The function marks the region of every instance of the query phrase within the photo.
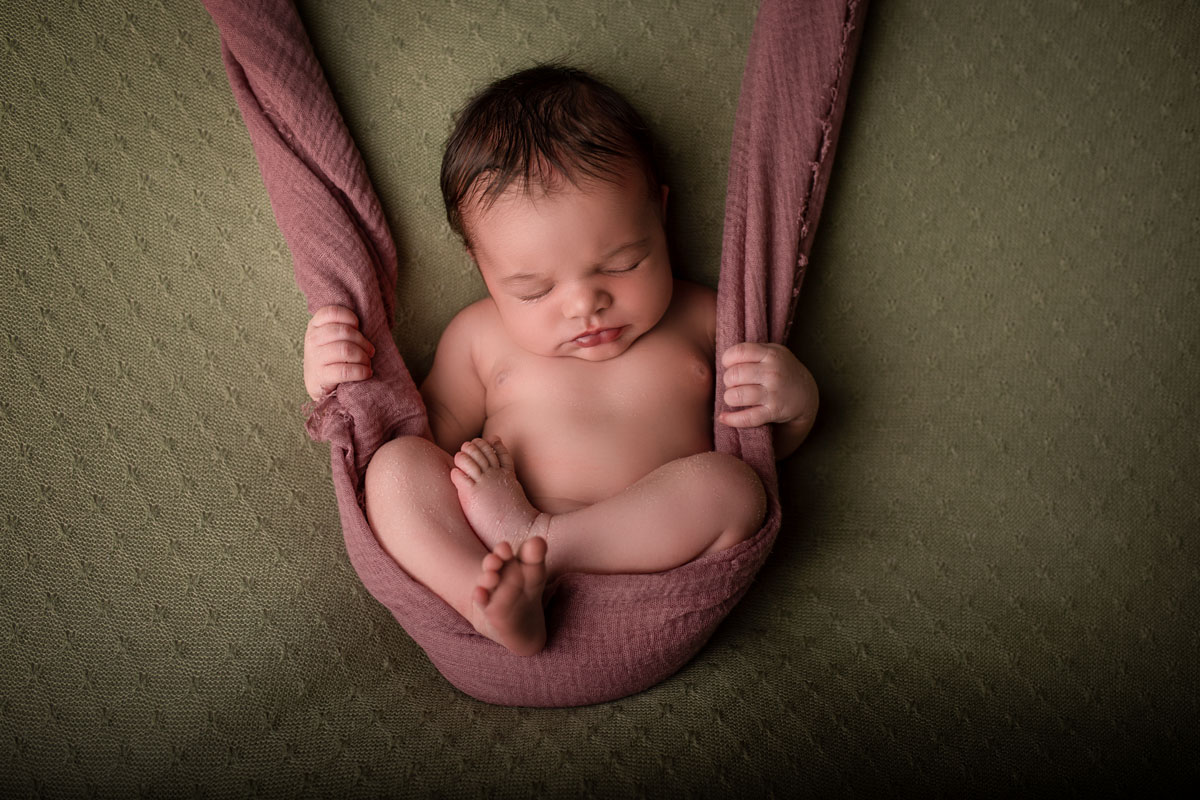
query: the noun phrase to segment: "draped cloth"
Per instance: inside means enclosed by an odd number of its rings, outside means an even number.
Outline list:
[[[557,581],[547,610],[547,645],[537,656],[519,657],[487,638],[432,591],[412,578],[386,553],[370,529],[364,513],[363,476],[375,451],[401,434],[432,438],[423,401],[391,335],[397,270],[396,249],[378,199],[291,0],[203,0],[220,33],[222,57],[279,226],[291,252],[295,279],[311,313],[331,303],[353,309],[375,350],[372,378],[340,384],[332,393],[304,406],[308,436],[330,443],[332,475],[348,557],[367,591],[388,609],[451,685],[484,702],[519,706],[575,706],[617,699],[658,684],[689,662],[746,592],[771,550],[780,528],[779,492],[769,426],[737,429],[714,423],[715,449],[740,457],[756,470],[766,490],[769,505],[761,529],[747,541],[663,572],[621,575],[566,574]],[[825,195],[867,4],[866,0],[763,0],[757,14],[740,89],[729,166],[717,316],[717,387],[722,386],[721,352],[735,342],[786,342]],[[727,410],[718,390],[714,412]]]

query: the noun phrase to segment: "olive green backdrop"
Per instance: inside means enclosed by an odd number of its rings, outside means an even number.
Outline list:
[[[0,796],[244,795],[648,796],[1113,793],[1195,779],[1200,641],[1200,364],[1200,8],[1195,3],[874,1],[869,14],[831,184],[790,344],[821,385],[821,413],[809,440],[782,468],[785,526],[757,583],[695,660],[665,684],[619,702],[575,709],[514,709],[484,705],[455,691],[359,582],[345,557],[325,446],[304,438],[301,354],[307,316],[220,58],[217,30],[198,1],[18,3],[0,9]],[[671,186],[670,230],[677,273],[716,286],[730,133],[755,2],[303,1],[299,9],[391,221],[401,255],[396,341],[418,378],[428,370],[441,327],[485,290],[445,224],[436,177],[452,110],[481,83],[540,58],[563,57],[591,69],[628,95],[656,129]]]

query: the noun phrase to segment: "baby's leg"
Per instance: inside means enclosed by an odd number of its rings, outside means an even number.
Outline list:
[[[475,534],[463,514],[456,491],[449,479],[452,458],[435,444],[419,437],[404,436],[384,444],[371,459],[364,480],[367,521],[386,552],[412,577],[430,589],[473,624],[476,630],[520,655],[531,655],[541,650],[545,642],[545,623],[542,596],[546,581],[544,540],[534,538],[511,547],[507,542],[490,552]]]
[[[766,494],[756,473],[743,461],[726,453],[706,452],[668,462],[616,495],[587,507],[553,517],[545,535],[548,546],[547,569],[551,578],[568,571],[603,573],[656,572],[679,566],[705,554],[723,550],[749,538],[760,528],[766,512]]]
[[[766,496],[758,477],[748,465],[727,453],[707,452],[668,462],[616,495],[586,507],[553,516],[534,509],[513,477],[512,460],[501,442],[476,439],[456,454],[451,478],[459,492],[465,514],[484,540],[519,542],[526,536],[541,535],[547,542],[546,566],[550,580],[565,572],[612,573],[649,573],[674,568],[707,553],[723,550],[749,537],[759,529],[766,512]]]

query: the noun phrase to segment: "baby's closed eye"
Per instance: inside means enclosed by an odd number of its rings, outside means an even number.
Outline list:
[[[552,286],[542,291],[534,294],[517,296],[517,300],[523,303],[531,303],[548,295],[554,287]],[[630,266],[617,269],[603,270],[604,274],[616,275],[631,272],[640,267],[644,259]]]

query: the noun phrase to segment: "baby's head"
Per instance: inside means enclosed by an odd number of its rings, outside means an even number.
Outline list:
[[[508,333],[522,348],[538,354],[601,361],[622,354],[637,338],[657,324],[670,304],[673,282],[664,228],[667,191],[655,163],[649,130],[635,110],[613,90],[582,71],[557,65],[541,65],[494,82],[472,98],[458,115],[442,162],[441,185],[450,225],[459,234],[482,275]],[[595,331],[601,334],[579,340],[580,335]]]

